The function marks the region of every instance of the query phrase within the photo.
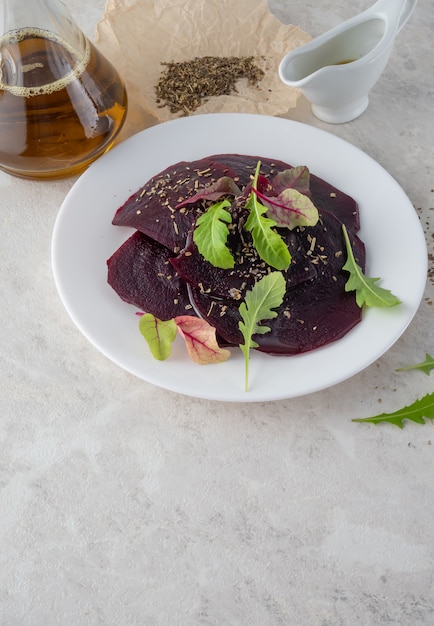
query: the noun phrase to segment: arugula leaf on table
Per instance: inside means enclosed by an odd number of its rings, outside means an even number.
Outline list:
[[[253,242],[256,249],[261,259],[274,268],[278,270],[284,270],[288,268],[291,262],[291,255],[287,246],[280,235],[272,228],[277,225],[274,220],[264,216],[268,209],[264,205],[260,203],[255,192],[261,163],[258,161],[252,185],[252,191],[247,202],[246,207],[249,211],[249,215],[245,224],[245,229],[252,234]]]
[[[177,334],[177,328],[173,319],[166,321],[162,321],[151,314],[146,313],[140,316],[139,325],[139,331],[147,342],[152,355],[158,360],[162,361],[167,359],[170,355],[171,351],[171,346]]]
[[[404,420],[409,420],[421,424],[425,424],[425,419],[434,419],[434,393],[430,393],[417,400],[412,404],[397,411],[392,413],[383,413],[373,417],[353,419],[352,422],[365,422],[372,423],[376,425],[383,422],[388,422],[402,429]]]
[[[381,278],[370,278],[365,276],[360,266],[356,263],[346,227],[342,224],[342,229],[344,235],[347,253],[347,260],[343,267],[343,269],[349,272],[350,276],[345,286],[345,291],[356,291],[356,300],[357,304],[360,308],[365,305],[371,307],[390,307],[398,305],[402,302],[388,290],[381,287],[376,284]]]
[[[400,371],[419,370],[423,372],[428,376],[433,368],[434,370],[434,359],[430,354],[426,353],[425,361],[412,365],[400,368],[395,371]]]
[[[226,269],[234,268],[234,260],[226,244],[229,233],[228,224],[232,223],[232,215],[225,209],[230,206],[229,200],[223,200],[212,205],[197,219],[195,229],[193,233],[193,239],[203,257],[215,267]]]
[[[239,323],[239,327],[244,339],[244,343],[239,346],[244,355],[245,361],[245,390],[248,390],[249,367],[250,349],[259,346],[252,338],[254,334],[264,334],[270,331],[270,327],[263,325],[259,325],[261,321],[277,317],[277,311],[273,310],[279,307],[283,300],[286,290],[286,282],[282,274],[276,271],[265,276],[254,285],[251,290],[246,292],[245,299],[240,305],[239,310],[242,319]]]

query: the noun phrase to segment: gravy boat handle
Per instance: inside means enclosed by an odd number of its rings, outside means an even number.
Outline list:
[[[399,18],[395,28],[395,35],[397,35],[408,20],[412,14],[417,4],[417,0],[378,0],[372,7],[360,15],[369,15],[369,13],[382,12],[393,21],[397,18],[396,11],[399,11]]]
[[[397,30],[398,34],[402,28],[408,20],[412,14],[416,6],[417,2],[417,0],[408,0],[403,8],[398,25]]]

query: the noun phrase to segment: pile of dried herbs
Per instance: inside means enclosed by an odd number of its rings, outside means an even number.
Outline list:
[[[155,89],[158,103],[161,107],[167,106],[173,114],[181,111],[186,115],[192,112],[212,96],[229,95],[237,92],[236,84],[239,79],[247,78],[250,84],[256,86],[264,76],[264,71],[255,64],[253,56],[241,57],[226,57],[204,56],[181,62],[166,62],[161,64],[167,67],[163,72]]]

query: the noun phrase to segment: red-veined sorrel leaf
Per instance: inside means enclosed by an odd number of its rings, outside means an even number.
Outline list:
[[[310,196],[310,173],[307,166],[298,166],[291,168],[289,168],[277,174],[272,181],[272,187],[275,195],[279,195],[284,190],[290,188],[296,189],[302,194]]]
[[[214,183],[201,189],[195,194],[177,205],[176,208],[181,208],[186,205],[194,203],[201,200],[207,200],[215,202],[225,195],[230,195],[237,196],[241,194],[241,191],[233,179],[227,176],[223,176]]]
[[[318,210],[308,196],[304,195],[294,188],[287,188],[280,193],[277,197],[268,197],[255,190],[255,192],[267,208],[267,215],[276,222],[277,227],[285,227],[291,230],[298,226],[315,226],[319,218]]]
[[[173,320],[162,321],[151,314],[146,313],[140,316],[139,325],[139,331],[147,342],[152,355],[157,359],[162,361],[168,358],[171,352],[171,346],[176,336],[176,325]]]
[[[174,320],[176,324],[178,331],[185,341],[187,349],[192,360],[199,365],[224,362],[230,357],[230,351],[226,349],[220,348],[216,340],[216,332],[214,328],[203,319],[190,316],[177,316]]]

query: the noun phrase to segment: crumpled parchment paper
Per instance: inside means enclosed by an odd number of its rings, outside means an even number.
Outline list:
[[[97,27],[95,41],[98,48],[113,64],[126,82],[129,96],[129,114],[127,124],[130,134],[151,125],[178,117],[183,114],[171,112],[157,103],[155,88],[164,69],[163,62],[187,61],[195,57],[208,56],[254,56],[266,74],[258,86],[249,86],[246,78],[237,82],[237,94],[212,97],[192,113],[237,112],[282,115],[295,106],[300,92],[283,84],[278,75],[278,66],[283,56],[289,51],[309,41],[311,37],[296,26],[283,24],[272,15],[265,0],[108,0],[105,13]]]

